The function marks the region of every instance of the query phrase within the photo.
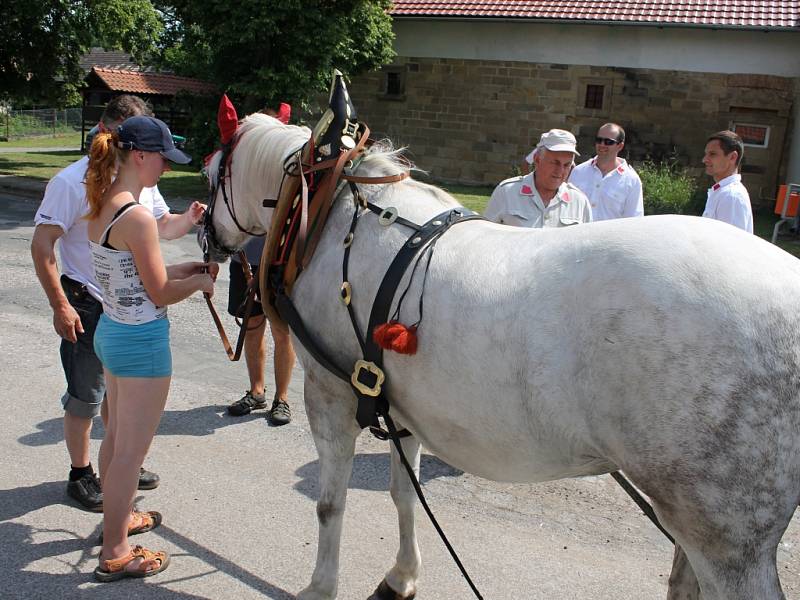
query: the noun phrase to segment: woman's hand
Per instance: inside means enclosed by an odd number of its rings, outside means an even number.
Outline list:
[[[215,282],[220,266],[216,263],[194,262],[186,262],[167,266],[167,274],[169,279],[185,279],[194,275],[206,273],[210,274]]]
[[[215,279],[208,273],[204,273],[193,276],[193,277],[198,279],[198,289],[208,296],[209,298],[213,297]]]

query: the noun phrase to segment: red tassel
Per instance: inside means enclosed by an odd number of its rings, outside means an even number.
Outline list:
[[[373,339],[377,345],[386,350],[391,350],[401,354],[412,355],[416,353],[418,344],[418,339],[416,333],[417,329],[417,325],[412,325],[410,328],[397,321],[388,321],[390,322],[376,326],[373,332]]]

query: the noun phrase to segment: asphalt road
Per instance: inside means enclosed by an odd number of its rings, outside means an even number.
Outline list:
[[[146,466],[162,475],[162,485],[154,491],[139,493],[139,508],[161,510],[165,525],[135,540],[173,555],[168,571],[151,579],[97,585],[91,578],[99,548],[93,544],[100,527],[100,516],[77,509],[64,494],[68,462],[62,439],[60,398],[64,385],[50,310],[33,272],[29,251],[35,200],[0,191],[0,382],[4,416],[0,444],[0,598],[15,599],[289,599],[309,581],[316,553],[317,457],[302,404],[302,373],[297,368],[290,392],[294,421],[282,428],[269,427],[261,414],[231,419],[223,409],[248,387],[244,364],[228,363],[201,298],[194,297],[170,309],[175,372],[169,401]],[[486,600],[664,599],[672,556],[672,548],[608,476],[535,485],[498,484],[459,472],[430,455],[423,456],[422,479],[429,502]],[[364,434],[359,441],[348,501],[342,545],[339,599],[365,599],[391,566],[396,550],[396,519],[388,488],[388,445]],[[470,599],[469,591],[421,510],[417,513],[423,564],[418,599]],[[796,517],[779,548],[779,567],[787,597],[800,598],[800,528]],[[192,237],[162,245],[168,263],[198,258]],[[224,267],[215,300],[220,309],[226,305],[227,271]],[[93,433],[93,457],[99,446],[102,432],[99,422]]]

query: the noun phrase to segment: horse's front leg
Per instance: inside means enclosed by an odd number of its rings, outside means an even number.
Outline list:
[[[351,473],[356,439],[361,432],[356,423],[352,396],[346,391],[346,396],[325,392],[314,382],[314,378],[307,373],[304,386],[305,403],[311,429],[319,457],[320,473],[320,494],[317,506],[319,532],[316,564],[310,585],[297,595],[298,600],[333,600],[337,596],[340,543],[347,488]]]
[[[399,548],[395,564],[389,571],[369,600],[410,600],[415,597],[421,561],[416,534],[414,514],[417,499],[416,493],[405,468],[401,462],[396,448],[391,443],[391,495],[398,513],[399,529]],[[419,478],[420,443],[412,436],[401,438],[403,451],[417,478]]]

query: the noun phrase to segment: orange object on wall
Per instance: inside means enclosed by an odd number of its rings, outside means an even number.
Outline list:
[[[789,198],[789,204],[786,213],[787,218],[796,216],[798,208],[798,204],[800,204],[800,193],[794,191]],[[774,213],[780,215],[782,214],[783,208],[787,193],[787,185],[781,185],[778,192]]]

